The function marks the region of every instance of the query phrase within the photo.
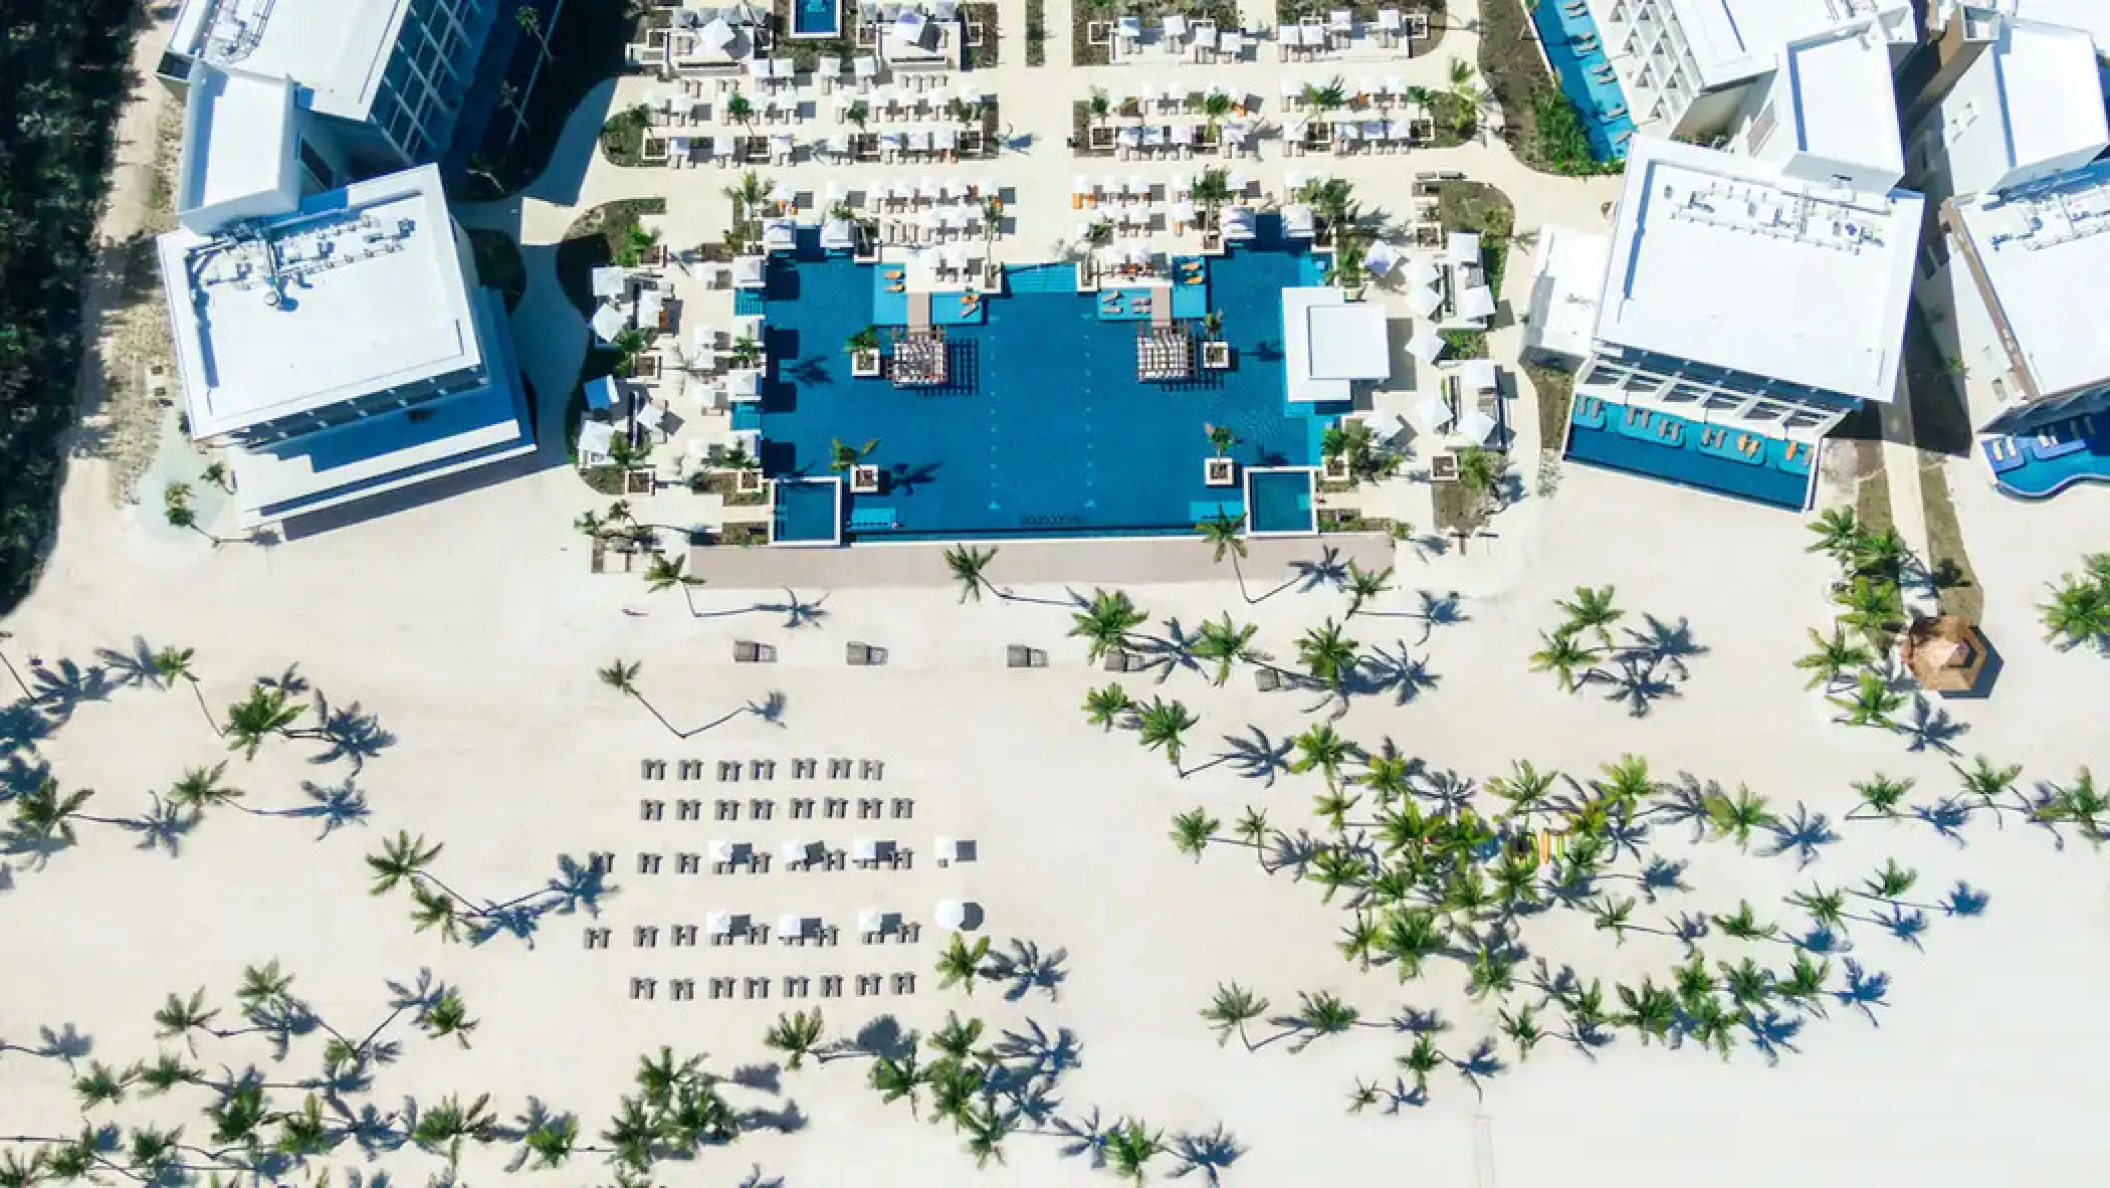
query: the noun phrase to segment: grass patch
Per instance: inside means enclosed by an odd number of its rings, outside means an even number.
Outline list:
[[[486,200],[518,192],[546,170],[567,120],[594,87],[625,72],[627,45],[640,35],[638,9],[626,4],[568,3],[549,32],[551,47],[558,51],[544,61],[534,87],[526,93],[519,116],[519,131],[514,134],[514,112],[502,106],[494,113],[467,175],[456,182],[465,198]],[[532,36],[521,35],[507,77],[523,89],[542,47]]]
[[[1046,27],[1045,0],[1027,0],[1026,13],[1026,64],[1030,67],[1044,66],[1046,59]]]
[[[1478,59],[1480,71],[1504,116],[1504,140],[1523,163],[1537,171],[1569,176],[1623,172],[1623,164],[1598,162],[1591,154],[1580,116],[1546,68],[1524,0],[1482,0]]]
[[[477,276],[483,286],[498,290],[504,299],[507,312],[511,313],[524,295],[527,279],[522,255],[518,244],[505,232],[488,229],[473,229],[468,232]]]
[[[1437,531],[1447,534],[1455,533],[1474,534],[1485,524],[1489,510],[1486,498],[1477,491],[1458,481],[1442,481],[1432,484],[1432,500],[1434,524]]]
[[[1135,16],[1146,25],[1161,21],[1166,15],[1181,14],[1192,20],[1212,20],[1222,29],[1240,29],[1242,22],[1236,0],[1077,0],[1072,5],[1072,63],[1081,66],[1110,64],[1109,45],[1089,45],[1088,28],[1092,22],[1113,22],[1123,16]]]
[[[1569,372],[1526,363],[1523,369],[1535,392],[1542,443],[1547,449],[1554,449],[1571,415],[1574,378]]]
[[[1448,355],[1457,359],[1476,359],[1489,357],[1486,331],[1467,329],[1447,329],[1438,332],[1446,346]]]
[[[1480,235],[1484,270],[1490,291],[1499,294],[1506,267],[1515,224],[1514,203],[1504,192],[1486,183],[1467,181],[1442,182],[1438,187],[1437,218],[1446,233],[1471,232]]]
[[[970,3],[962,6],[962,12],[967,22],[981,26],[981,39],[979,45],[963,48],[963,69],[986,69],[1000,65],[1000,36],[1001,28],[998,6],[993,3]]]
[[[591,318],[595,305],[591,290],[592,270],[610,264],[630,231],[646,216],[665,213],[666,206],[664,198],[622,200],[593,208],[572,223],[557,249],[556,266],[559,283],[567,298],[583,316]]]
[[[1961,527],[1946,476],[1945,457],[1938,452],[1920,451],[1919,462],[1923,507],[1928,535],[1928,565],[1934,576],[1940,608],[1944,613],[1961,615],[1975,622],[1983,622],[1985,595],[1964,545]]]
[[[643,167],[643,145],[650,122],[649,109],[643,104],[614,113],[604,125],[599,136],[599,144],[603,153],[612,164],[627,168]]]

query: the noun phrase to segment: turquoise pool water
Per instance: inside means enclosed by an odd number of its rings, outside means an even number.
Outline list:
[[[1627,142],[1636,129],[1622,89],[1613,74],[1597,25],[1582,0],[1541,0],[1530,8],[1543,48],[1562,88],[1580,116],[1594,156],[1601,161],[1624,160]]]
[[[952,383],[936,389],[897,388],[884,380],[851,380],[843,342],[874,319],[871,267],[824,257],[811,236],[802,237],[798,254],[773,260],[764,312],[775,376],[764,385],[760,415],[765,473],[776,478],[824,474],[832,440],[879,442],[870,460],[886,472],[886,492],[851,500],[846,535],[854,539],[949,539],[1063,535],[1192,534],[1196,507],[1223,508],[1227,493],[1205,486],[1206,425],[1227,425],[1239,440],[1230,454],[1244,466],[1315,466],[1321,433],[1346,407],[1290,405],[1285,397],[1280,291],[1308,282],[1318,267],[1299,246],[1282,240],[1277,219],[1262,219],[1262,238],[1208,264],[1207,288],[1221,310],[1238,367],[1178,384],[1147,384],[1136,380],[1135,326],[1100,321],[1093,297],[1055,286],[1055,270],[1014,270],[1007,295],[985,298],[983,323],[947,326]]]
[[[2085,482],[2110,482],[2110,434],[2101,433],[2099,415],[2088,414],[2046,426],[2039,433],[1988,438],[1979,447],[1993,472],[1996,486],[2006,493],[2025,499],[2045,499],[2075,484]]]
[[[793,33],[799,36],[828,37],[837,35],[840,30],[840,20],[838,0],[795,0],[793,7]]]
[[[775,486],[774,541],[781,543],[835,542],[838,534],[837,498],[840,483],[832,479],[803,481],[778,480]]]
[[[1308,533],[1316,529],[1313,495],[1313,471],[1292,470],[1259,472],[1248,475],[1251,503],[1250,531],[1268,533]]]
[[[1580,396],[1574,402],[1565,457],[1594,466],[1683,485],[1755,503],[1799,511],[1808,506],[1813,453],[1808,446],[1797,446],[1790,457],[1790,443],[1710,426],[1650,410],[1635,410]]]

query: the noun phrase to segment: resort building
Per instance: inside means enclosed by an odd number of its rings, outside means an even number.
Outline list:
[[[1547,47],[1550,58],[1586,57],[1585,70],[1601,72],[1600,84],[1615,78],[1627,98],[1622,104],[1642,133],[1702,141],[1726,133],[1749,107],[1752,97],[1777,85],[1777,75],[1793,69],[1788,47],[1806,39],[1857,28],[1884,45],[1895,67],[1918,42],[1918,21],[1913,0],[1543,0],[1539,7],[1562,11],[1559,36],[1570,44]]]
[[[436,166],[422,166],[273,207],[263,191],[221,194],[217,177],[200,184],[214,206],[240,215],[212,226],[193,216],[158,242],[189,431],[196,441],[227,449],[244,527],[276,522],[528,452],[535,448],[501,298],[476,286],[470,252],[446,207]]]
[[[2105,117],[2103,46],[2089,30],[1976,8],[1953,11],[1936,44],[1941,63],[1909,138],[1909,164],[1937,203],[1936,230],[1925,245],[1918,293],[1936,342],[1964,383],[1974,424],[1988,438],[1980,448],[2004,486],[2023,494],[2050,494],[2053,471],[2061,486],[2099,463],[2093,420],[2110,402],[2110,341],[2075,321],[2110,269],[2110,164],[2100,159],[2110,147],[2110,120]],[[2074,13],[2110,28],[2110,12],[2051,0],[2011,2],[2002,10]]]
[[[493,26],[516,6],[509,0],[182,0],[158,72],[175,84],[195,84],[203,67],[274,80],[292,90],[294,154],[316,189],[328,189],[356,177],[440,159],[451,143]]]
[[[1849,414],[1870,402],[1888,403],[1897,392],[1906,312],[1925,205],[1920,195],[1901,189],[1904,159],[1896,135],[1888,46],[1872,22],[1799,40],[1781,51],[1784,67],[1747,95],[1726,136],[1735,153],[1643,136],[1630,145],[1625,189],[1608,236],[1552,228],[1540,246],[1526,348],[1533,356],[1574,361],[1576,400],[1567,453],[1576,459],[1786,506],[1803,507],[1816,444]]]

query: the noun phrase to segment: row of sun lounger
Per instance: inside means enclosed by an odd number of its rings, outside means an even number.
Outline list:
[[[756,758],[751,760],[717,760],[716,777],[721,782],[738,782],[743,776],[755,780],[775,779],[777,760]],[[826,779],[838,780],[856,779],[874,781],[884,779],[884,761],[875,759],[854,760],[832,756],[827,759]],[[812,758],[789,759],[791,779],[822,778],[821,760]],[[640,779],[663,780],[667,777],[668,760],[645,757],[640,760]],[[699,759],[676,760],[676,777],[682,781],[704,779],[704,761]]]
[[[787,800],[789,819],[800,820],[817,819],[851,819],[852,797],[807,798],[801,797]],[[770,798],[751,798],[745,801],[721,797],[710,802],[710,821],[733,821],[741,819],[743,808],[749,820],[773,820],[777,801]],[[861,797],[855,799],[856,819],[869,820],[882,818],[909,819],[914,817],[914,799],[909,797]],[[705,801],[698,799],[681,799],[674,802],[676,822],[705,820]],[[654,822],[666,820],[667,801],[655,798],[640,798],[639,815],[641,821]]]
[[[784,975],[778,982],[763,976],[734,977],[724,976],[705,979],[708,999],[769,999],[772,985],[779,986],[781,998],[805,998],[811,996],[817,985],[819,998],[844,997],[846,986],[854,987],[855,996],[906,995],[915,993],[916,974],[908,972],[890,974],[866,973],[853,975],[855,981],[845,982],[845,975],[821,975],[816,978],[800,975]],[[651,1001],[657,998],[661,979],[638,976],[630,979],[629,988],[630,998],[635,1001]],[[695,1000],[697,978],[676,978],[667,980],[668,1000],[677,1002]]]

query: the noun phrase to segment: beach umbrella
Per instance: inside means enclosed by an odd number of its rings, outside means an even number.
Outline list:
[[[947,899],[937,902],[934,914],[935,921],[942,928],[958,930],[965,928],[967,920],[967,906],[960,901]]]
[[[1417,315],[1423,318],[1432,318],[1442,305],[1442,298],[1439,292],[1433,288],[1417,287],[1410,290],[1407,297],[1409,307]]]
[[[1441,357],[1445,344],[1439,334],[1431,327],[1425,324],[1413,335],[1408,344],[1409,352],[1424,364],[1433,364]]]
[[[1485,445],[1493,435],[1497,427],[1497,422],[1485,412],[1476,407],[1465,410],[1460,419],[1458,433],[1474,442]]]
[[[1439,393],[1429,393],[1419,398],[1410,408],[1409,413],[1416,426],[1428,433],[1435,434],[1443,432],[1452,422],[1452,415],[1448,403]]]

